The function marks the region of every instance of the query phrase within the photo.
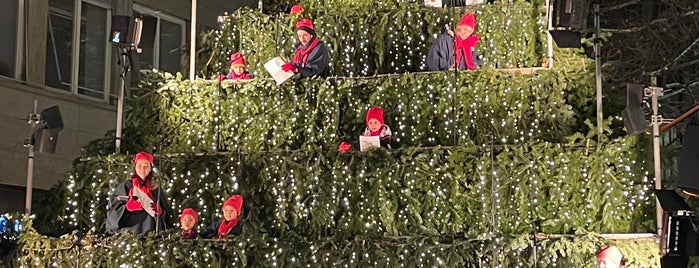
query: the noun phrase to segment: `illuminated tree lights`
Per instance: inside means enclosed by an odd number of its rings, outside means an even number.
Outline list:
[[[144,240],[121,234],[102,239],[105,216],[104,205],[112,187],[125,179],[130,171],[130,156],[90,154],[77,163],[66,185],[68,194],[60,219],[79,231],[60,238],[41,237],[28,225],[19,256],[14,261],[25,266],[154,266],[229,267],[235,265],[271,267],[393,267],[397,266],[526,267],[585,267],[603,240],[593,234],[552,237],[536,240],[531,235],[652,230],[651,179],[645,167],[644,157],[634,148],[635,138],[596,137],[596,128],[587,122],[594,93],[587,66],[570,66],[565,70],[543,70],[531,75],[514,74],[495,69],[538,65],[544,53],[540,42],[544,32],[537,9],[528,2],[478,7],[480,46],[486,65],[476,72],[402,73],[420,71],[433,37],[463,12],[422,7],[413,3],[389,10],[366,8],[354,11],[321,7],[307,9],[322,39],[329,45],[334,76],[327,79],[290,81],[278,87],[260,67],[267,58],[291,54],[294,19],[285,15],[269,16],[247,9],[224,21],[219,29],[208,34],[214,38],[213,63],[202,72],[212,74],[223,67],[229,51],[241,49],[257,78],[243,84],[227,85],[220,89],[217,81],[183,79],[181,74],[146,72],[139,89],[133,89],[126,129],[124,152],[157,147],[156,174],[175,211],[191,206],[200,213],[200,230],[220,216],[220,203],[233,192],[245,195],[243,236],[230,241],[181,241],[173,229]],[[336,149],[341,140],[355,140],[364,127],[365,110],[374,104],[384,107],[386,120],[401,147],[397,149],[339,154]],[[657,262],[657,245],[651,242],[620,243],[633,265],[646,268]]]

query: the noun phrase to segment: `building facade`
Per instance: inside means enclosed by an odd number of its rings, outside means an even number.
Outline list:
[[[122,67],[118,64],[121,52],[111,41],[110,36],[114,15],[121,15],[147,18],[154,26],[143,32],[152,41],[141,43],[138,61],[141,69],[152,68],[174,73],[179,72],[187,74],[192,4],[192,0],[3,0],[0,16],[0,135],[0,171],[0,213],[24,211],[25,189],[29,172],[32,171],[33,185],[36,191],[46,190],[67,177],[73,161],[80,156],[81,148],[91,141],[103,137],[107,132],[116,129],[117,105]],[[37,148],[30,171],[29,150],[25,145],[27,140],[32,137],[33,130],[28,119],[36,103],[37,113],[56,104],[59,108],[64,126],[59,133],[54,153],[41,153]],[[254,0],[231,1],[217,0],[206,0],[197,2],[197,32],[217,27],[217,16],[244,6],[256,7],[259,3]]]

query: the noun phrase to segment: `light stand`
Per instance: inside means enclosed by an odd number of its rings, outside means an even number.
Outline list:
[[[596,91],[597,122],[598,128],[598,140],[600,140],[603,135],[603,108],[602,85],[601,62],[600,56],[601,58],[600,19],[599,4],[594,4],[594,22],[595,32],[594,43],[595,65]]]
[[[655,77],[653,77],[651,82],[652,86],[644,88],[645,94],[651,96],[651,103],[652,111],[651,122],[653,130],[653,152],[655,180],[654,185],[656,190],[662,190],[662,179],[660,151],[660,125],[663,121],[662,116],[658,114],[658,97],[663,96],[663,88],[655,87]],[[656,234],[661,235],[662,230],[663,210],[656,195]]]
[[[120,64],[121,68],[119,83],[118,88],[119,91],[117,105],[116,133],[115,142],[115,153],[118,154],[120,153],[121,138],[122,133],[123,115],[124,96],[127,86],[126,81],[130,66],[128,54],[131,47],[126,48],[117,46],[120,52],[119,55],[120,58],[118,62]]]
[[[34,147],[34,135],[36,127],[40,120],[40,116],[37,112],[37,101],[35,98],[33,105],[33,112],[29,116],[28,123],[31,127],[31,131],[29,140],[24,143],[28,147],[27,170],[26,190],[25,201],[25,214],[30,216],[31,212],[32,201],[33,181],[33,165],[35,152]]]

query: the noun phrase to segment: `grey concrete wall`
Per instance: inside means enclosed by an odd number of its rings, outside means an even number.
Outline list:
[[[32,112],[34,100],[38,103],[37,112],[54,105],[58,105],[64,122],[64,128],[59,134],[55,155],[37,152],[34,159],[34,187],[41,189],[48,189],[60,180],[66,179],[72,166],[73,159],[80,156],[82,147],[91,141],[104,136],[107,131],[115,128],[116,122],[116,110],[114,106],[109,105],[58,92],[40,89],[7,79],[0,78],[0,127],[0,155],[4,155],[0,160],[0,183],[9,185],[20,186],[26,185],[28,161],[28,148],[23,147],[23,141],[30,137],[31,128],[27,121],[28,116]]]

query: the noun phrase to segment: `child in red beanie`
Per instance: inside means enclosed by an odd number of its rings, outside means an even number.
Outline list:
[[[396,147],[396,145],[392,138],[392,133],[388,125],[384,124],[383,112],[383,108],[376,106],[368,109],[365,122],[366,126],[363,136],[378,136],[380,141],[381,146],[388,149]],[[352,144],[343,141],[339,146],[338,150],[343,153],[348,151],[353,148]]]
[[[220,75],[219,80],[227,79],[238,80],[245,80],[252,79],[253,76],[247,71],[246,66],[246,62],[241,52],[236,52],[230,55],[230,65],[229,72],[226,76]]]
[[[198,234],[195,227],[198,220],[198,216],[195,210],[191,208],[186,208],[181,211],[180,219],[181,235],[183,239],[193,239],[197,238]]]
[[[455,32],[448,31],[439,35],[429,50],[427,58],[427,69],[430,71],[435,71],[452,69],[456,67],[459,70],[474,70],[478,68],[481,63],[477,53],[476,46],[480,39],[479,36],[474,33],[476,28],[476,19],[473,13],[468,12],[464,14],[457,26]]]
[[[240,235],[242,232],[242,221],[240,218],[242,211],[243,199],[241,195],[233,195],[224,202],[222,208],[224,217],[218,222],[216,222],[207,228],[201,235],[201,237],[206,238],[225,239],[232,235]]]

